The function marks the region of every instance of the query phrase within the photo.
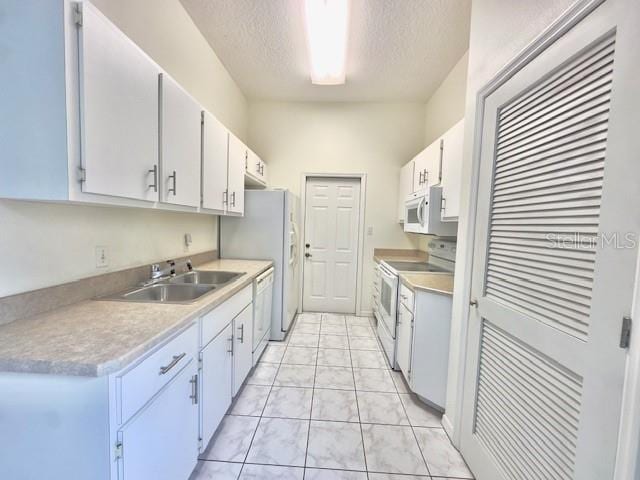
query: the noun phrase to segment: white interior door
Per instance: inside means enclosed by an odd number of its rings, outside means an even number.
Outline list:
[[[631,232],[636,240],[640,222],[636,207],[640,199],[637,183],[639,168],[634,156],[640,147],[637,134],[639,97],[630,87],[640,75],[638,57],[640,7],[637,1],[606,1],[487,98],[483,126],[472,292],[478,305],[471,307],[463,411],[462,452],[479,480],[560,479],[597,480],[613,478],[626,351],[619,346],[622,317],[630,314],[637,247],[624,235]],[[616,237],[617,246],[607,241]]]
[[[159,185],[158,144],[159,118],[158,83],[159,68],[152,60],[90,3],[83,2],[83,22],[79,30],[80,68],[80,91],[82,134],[81,149],[82,162],[86,177],[81,189],[86,192],[153,201],[157,201]]]
[[[308,178],[306,185],[304,269],[303,290],[303,310],[310,311],[349,313],[354,314],[356,308],[358,240],[360,212],[360,180],[349,178]]]

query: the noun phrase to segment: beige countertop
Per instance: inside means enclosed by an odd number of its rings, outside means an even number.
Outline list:
[[[387,249],[376,249],[374,251],[374,261],[379,263],[383,261],[394,261],[417,262],[424,262],[428,260],[428,253],[418,250]]]
[[[83,301],[69,306],[0,326],[0,372],[15,372],[85,376],[101,376],[118,371],[204,313],[220,304],[252,282],[254,278],[272,265],[272,261],[222,259],[196,266],[198,270],[220,270],[246,272],[240,278],[190,304],[162,304],[96,300]]]
[[[400,278],[401,282],[414,291],[419,290],[450,295],[452,295],[454,278],[452,274],[442,273],[400,273]]]

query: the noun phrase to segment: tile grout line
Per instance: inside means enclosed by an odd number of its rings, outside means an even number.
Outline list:
[[[353,366],[353,358],[351,354],[351,344],[350,339],[351,338],[347,337],[347,341],[349,346],[349,356],[351,363],[352,369],[352,373],[354,384],[354,394],[356,398],[356,406],[358,414],[358,423],[361,435],[362,446],[363,450],[363,456],[365,464],[365,473],[368,480],[369,478],[369,472],[365,446],[364,436],[361,417],[358,398],[358,390],[356,385],[355,374],[355,370]],[[346,317],[345,319],[345,325],[346,323]]]
[[[264,404],[260,413],[259,419],[253,434],[248,448],[243,461],[242,466],[238,474],[237,480],[239,480],[242,475],[242,473],[247,462],[247,459],[252,447],[258,429],[262,423],[263,415],[274,387],[275,381],[280,370],[280,366],[282,365],[282,359],[286,353],[289,346],[289,342],[287,341],[284,351],[277,368],[269,389],[269,393]]]
[[[408,413],[399,391],[398,386],[391,373],[390,372],[390,376],[399,399],[408,421],[419,451],[424,463],[427,473],[428,477],[431,478],[431,474],[428,463],[425,456],[419,441],[412,422],[410,417]],[[389,370],[393,372],[393,369]]]
[[[306,478],[307,468],[307,462],[309,446],[310,438],[312,415],[313,417],[313,405],[315,390],[316,379],[318,363],[319,348],[320,334],[322,327],[322,313],[320,316],[321,321],[320,326],[318,330],[318,342],[316,346],[316,358],[314,370],[314,378],[312,390],[310,410],[309,413],[309,419],[307,437],[304,460],[303,480]]]

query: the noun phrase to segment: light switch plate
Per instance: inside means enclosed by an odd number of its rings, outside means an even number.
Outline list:
[[[105,246],[97,246],[95,252],[96,264],[96,268],[103,268],[108,267],[109,263],[108,248]]]

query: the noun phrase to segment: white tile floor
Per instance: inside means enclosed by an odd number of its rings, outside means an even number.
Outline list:
[[[328,314],[301,314],[297,319],[293,330],[285,342],[272,342],[231,408],[192,475],[191,480],[272,480],[405,480],[455,478],[469,479],[473,477],[441,427],[439,413],[427,407],[410,393],[400,373],[389,370],[368,318]]]

